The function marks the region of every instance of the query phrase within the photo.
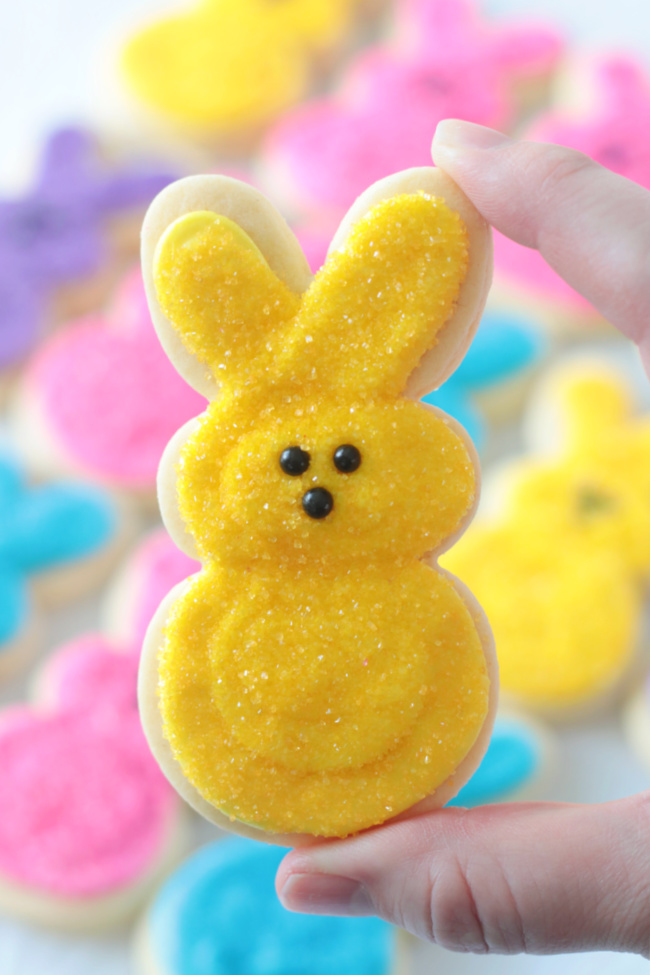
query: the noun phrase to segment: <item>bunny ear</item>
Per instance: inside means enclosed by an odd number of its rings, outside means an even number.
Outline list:
[[[557,455],[558,447],[562,453],[575,454],[589,449],[623,426],[634,410],[633,401],[621,375],[600,359],[581,358],[562,363],[549,373],[532,397],[526,422],[527,438],[535,448],[551,455]]]
[[[320,384],[329,389],[350,388],[361,397],[380,395],[397,396],[406,391],[415,397],[439,385],[460,361],[478,324],[491,276],[491,247],[488,227],[456,186],[438,170],[412,170],[379,182],[361,197],[344,222],[332,246],[334,250],[305,297],[291,344],[286,350],[280,368],[305,382]],[[421,371],[411,384],[409,379],[424,356]]]
[[[154,261],[155,284],[160,306],[189,351],[208,366],[213,375],[232,381],[234,377],[244,382],[250,370],[255,368],[260,354],[285,323],[297,313],[301,301],[271,270],[258,248],[239,226],[227,218],[210,212],[195,212],[182,217],[171,226],[161,240]]]
[[[243,382],[259,355],[266,354],[281,325],[297,313],[301,295],[311,282],[311,273],[297,240],[272,205],[253,187],[232,178],[216,176],[198,176],[175,182],[157,197],[146,216],[143,228],[142,267],[149,306],[158,337],[175,367],[190,385],[209,399],[215,399],[221,382]]]

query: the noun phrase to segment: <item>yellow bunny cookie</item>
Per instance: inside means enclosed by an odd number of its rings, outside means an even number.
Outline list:
[[[646,417],[635,418],[625,379],[606,367],[589,362],[571,362],[550,373],[532,411],[544,441],[555,439],[554,452],[535,452],[501,472],[492,492],[499,494],[499,511],[478,521],[454,550],[444,557],[444,565],[467,580],[488,612],[495,635],[503,691],[520,703],[552,717],[578,716],[611,696],[631,667],[640,636],[642,585],[650,567],[650,420]]]
[[[203,0],[195,8],[155,23],[134,36],[125,47],[122,58],[122,69],[127,84],[144,103],[171,121],[208,138],[238,137],[267,123],[281,111],[297,101],[307,88],[312,74],[314,57],[342,42],[360,0]]]
[[[437,568],[434,556],[463,532],[477,505],[476,453],[455,421],[413,399],[442,382],[462,358],[480,316],[492,272],[489,229],[456,186],[438,170],[411,170],[375,185],[356,203],[334,242],[329,259],[313,281],[297,242],[274,209],[252,188],[223,177],[198,177],[176,184],[156,199],[145,222],[143,260],[153,317],[164,347],[181,373],[211,400],[208,411],[173,438],[160,467],[160,499],[166,523],[180,546],[199,557],[204,570],[165,600],[147,637],[141,674],[141,706],[146,732],[163,769],[187,800],[215,822],[271,840],[346,835],[390,819],[432,795],[435,806],[448,800],[474,771],[487,745],[495,706],[496,680],[491,638],[481,611],[461,584]]]

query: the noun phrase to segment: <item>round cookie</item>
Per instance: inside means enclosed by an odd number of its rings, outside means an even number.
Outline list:
[[[177,370],[211,400],[208,410],[173,437],[160,465],[159,494],[166,527],[187,554],[201,559],[203,570],[165,599],[146,636],[140,679],[141,715],[151,747],[172,783],[196,809],[219,825],[272,842],[305,843],[316,835],[342,836],[382,822],[410,809],[443,805],[475,770],[488,743],[498,684],[489,629],[475,601],[460,582],[437,570],[435,557],[464,531],[478,502],[477,455],[454,420],[414,401],[445,380],[461,360],[477,326],[491,277],[490,230],[455,184],[439,170],[423,169],[399,174],[368,189],[339,228],[326,264],[313,281],[298,244],[274,209],[251,187],[220,177],[195,177],[163,192],[146,217],[143,234],[143,268],[154,324]]]
[[[459,544],[443,558],[443,566],[467,579],[489,614],[498,649],[502,692],[506,700],[554,719],[577,719],[605,705],[619,693],[635,667],[642,637],[643,590],[650,570],[650,510],[646,502],[650,485],[650,426],[647,415],[635,416],[629,378],[601,362],[573,360],[551,369],[533,400],[527,425],[531,440],[528,454],[500,468],[486,483],[485,511]]]
[[[321,975],[335,971],[343,975],[387,975],[398,970],[396,929],[375,918],[346,918],[291,914],[280,905],[274,890],[274,876],[286,851],[232,838],[202,847],[169,877],[149,907],[141,923],[135,945],[135,968],[137,975],[225,975],[234,971],[241,975],[298,975],[304,972]]]
[[[134,270],[123,280],[108,315],[96,315],[67,325],[39,349],[23,376],[13,405],[12,420],[15,437],[31,469],[43,474],[70,474],[90,478],[136,498],[152,502],[155,491],[156,471],[164,447],[177,427],[203,408],[205,401],[176,374],[158,344],[151,321],[139,270]]]

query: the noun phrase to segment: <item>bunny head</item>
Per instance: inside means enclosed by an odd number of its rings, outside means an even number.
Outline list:
[[[173,222],[160,238],[155,257],[155,288],[160,309],[185,347],[220,382],[220,391],[181,450],[177,476],[181,517],[203,560],[243,566],[255,562],[336,565],[353,560],[409,560],[437,550],[460,531],[476,506],[474,454],[452,421],[404,397],[437,385],[463,354],[478,313],[468,266],[469,234],[459,214],[433,194],[417,192],[380,196],[366,209],[302,295],[293,290],[270,265],[262,250],[234,220],[215,212],[192,212]],[[457,308],[467,326],[452,333],[445,327]],[[239,183],[239,191],[249,203],[254,191]]]
[[[537,511],[546,526],[555,525],[567,545],[586,545],[592,550],[615,552],[631,572],[647,572],[650,567],[650,424],[647,416],[635,416],[635,404],[623,376],[600,363],[584,360],[557,367],[541,388],[533,412],[532,435],[536,442],[543,445],[542,434],[537,432],[535,416],[555,433],[563,429],[560,455],[546,463],[538,461],[535,472],[521,482],[512,499],[516,507]]]
[[[500,129],[509,126],[517,112],[515,88],[523,78],[533,77],[554,65],[562,46],[556,37],[541,28],[501,26],[487,30],[464,0],[422,0],[404,6],[399,31],[402,43],[372,47],[358,56],[346,72],[339,96],[316,99],[291,111],[274,126],[265,144],[266,165],[290,188],[294,205],[297,191],[308,209],[321,208],[329,215],[342,213],[369,183],[410,166],[428,165],[430,158],[430,136],[438,121],[453,116]]]
[[[646,187],[650,187],[650,139],[647,132],[650,121],[650,84],[647,71],[631,57],[613,57],[597,59],[574,68],[574,85],[590,92],[590,105],[578,115],[574,112],[558,109],[545,113],[534,122],[527,133],[528,138],[543,141],[550,141],[580,150],[604,166]]]

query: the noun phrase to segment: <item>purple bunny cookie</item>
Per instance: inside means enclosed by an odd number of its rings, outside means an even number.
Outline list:
[[[112,252],[106,231],[108,221],[135,208],[144,209],[155,195],[176,176],[159,168],[132,166],[110,169],[101,160],[93,137],[81,128],[65,128],[54,132],[47,142],[32,189],[22,197],[0,200],[0,368],[8,367],[27,354],[35,342],[57,290],[92,276],[107,264]]]

